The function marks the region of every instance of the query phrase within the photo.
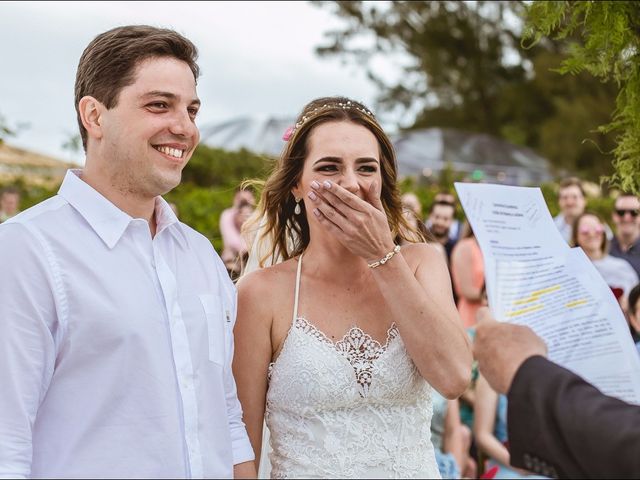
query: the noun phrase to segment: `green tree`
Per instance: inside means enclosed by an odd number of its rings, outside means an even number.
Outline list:
[[[569,39],[568,55],[557,71],[563,74],[578,74],[586,72],[603,81],[613,80],[619,89],[610,121],[599,128],[603,132],[612,132],[616,134],[616,145],[613,151],[613,164],[616,170],[608,180],[624,189],[640,193],[640,90],[640,64],[639,60],[640,34],[640,5],[632,1],[602,2],[588,1],[534,1],[526,10],[526,24],[523,36],[528,45],[536,45],[546,38],[562,41]],[[572,41],[571,36],[579,38]]]
[[[603,152],[614,147],[613,135],[596,130],[614,106],[616,90],[614,86],[604,83],[585,72],[573,78],[559,76],[550,70],[566,52],[567,42],[540,41],[530,48],[521,48],[521,32],[525,3],[517,1],[497,2],[404,1],[388,2],[339,2],[313,2],[330,9],[345,22],[346,27],[327,32],[327,42],[316,49],[321,56],[338,56],[365,66],[380,90],[379,109],[392,110],[399,106],[416,113],[414,122],[407,128],[446,127],[496,135],[512,142],[532,148],[550,160],[559,172],[568,171],[590,178],[613,172],[609,162],[602,162]],[[383,79],[375,70],[377,55],[393,56],[406,60],[397,81]]]
[[[521,63],[517,25],[509,26],[504,18],[522,10],[522,2],[515,1],[495,2],[413,1],[384,2],[339,1],[314,3],[332,8],[334,13],[346,21],[345,29],[326,32],[328,43],[317,48],[319,55],[342,55],[368,67],[368,75],[380,88],[380,107],[393,108],[399,105],[420,110],[414,127],[437,125],[500,134],[500,123],[494,106],[502,88],[511,82],[525,80],[526,72]],[[370,62],[378,54],[389,56],[402,56],[406,61],[398,80],[390,82],[376,73]],[[363,48],[363,39],[372,34],[375,40],[368,46]],[[504,59],[509,54],[516,56],[516,61],[507,63]]]
[[[7,138],[15,135],[15,133],[14,129],[9,126],[5,117],[0,113],[0,146],[6,139]]]

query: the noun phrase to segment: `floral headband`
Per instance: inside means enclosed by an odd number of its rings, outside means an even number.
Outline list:
[[[349,100],[345,102],[331,103],[324,104],[308,112],[294,125],[287,128],[283,135],[282,139],[285,141],[289,141],[295,131],[301,127],[318,112],[329,109],[341,108],[344,110],[354,109],[361,112],[375,120],[375,116],[371,111],[356,104]]]

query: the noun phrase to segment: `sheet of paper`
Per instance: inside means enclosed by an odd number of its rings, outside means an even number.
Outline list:
[[[569,247],[556,228],[539,189],[496,185],[455,183],[459,198],[481,248],[485,265],[485,278],[490,308],[497,320],[528,325],[547,342],[551,360],[575,372],[608,394],[640,405],[640,360],[630,335],[626,320],[611,290],[581,249]]]

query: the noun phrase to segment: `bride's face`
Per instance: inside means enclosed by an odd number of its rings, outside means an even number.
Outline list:
[[[380,152],[378,142],[374,134],[364,126],[347,121],[335,121],[321,124],[314,128],[308,139],[308,154],[305,159],[302,176],[300,181],[293,191],[294,196],[303,200],[308,207],[315,208],[306,195],[313,190],[310,185],[314,180],[320,183],[327,180],[339,185],[361,198],[365,198],[370,186],[374,181],[381,186]],[[307,219],[314,218],[307,210]]]

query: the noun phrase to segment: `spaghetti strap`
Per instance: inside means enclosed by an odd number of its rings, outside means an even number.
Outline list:
[[[303,254],[301,254],[298,260],[296,279],[294,294],[294,304],[292,324],[294,323],[298,315],[298,310],[299,292],[301,273],[302,260]]]

